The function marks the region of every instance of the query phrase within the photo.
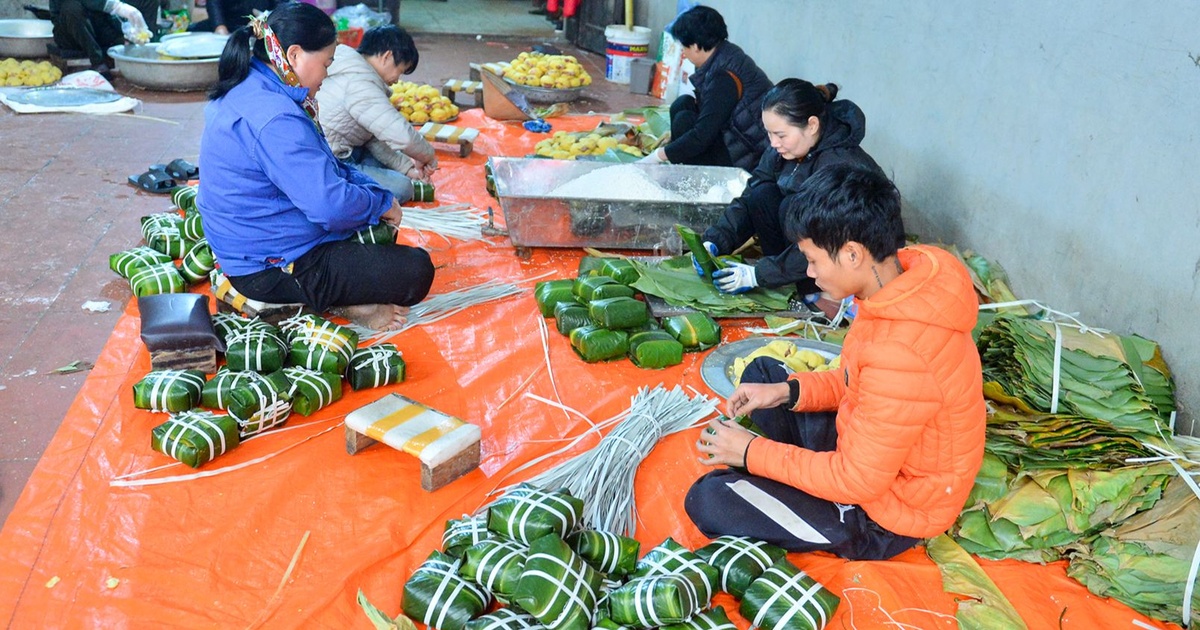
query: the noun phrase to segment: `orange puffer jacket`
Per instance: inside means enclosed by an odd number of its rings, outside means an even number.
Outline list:
[[[801,382],[797,411],[837,410],[837,449],[822,453],[764,439],[753,440],[747,456],[749,471],[834,502],[859,505],[876,523],[899,535],[924,538],[944,532],[960,513],[982,461],[985,435],[985,410],[980,359],[970,333],[977,319],[977,301],[967,270],[954,256],[939,248],[917,245],[898,252],[904,272],[867,300],[858,301],[858,313],[845,339],[840,370],[793,375]]]

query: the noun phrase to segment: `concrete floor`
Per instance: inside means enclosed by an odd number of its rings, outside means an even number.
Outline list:
[[[67,114],[17,115],[0,106],[0,135],[5,145],[0,159],[0,524],[5,519],[87,375],[87,371],[61,375],[54,370],[77,361],[94,363],[131,295],[128,284],[108,269],[108,255],[140,243],[138,217],[169,208],[169,197],[141,192],[126,184],[126,176],[142,172],[148,165],[180,157],[196,161],[203,124],[204,95],[146,92],[116,78],[117,90],[145,101],[136,115],[94,116]],[[415,38],[422,55],[418,71],[406,78],[439,86],[449,78],[466,78],[468,62],[509,60],[544,37],[506,38],[421,34]],[[572,107],[576,112],[610,112],[658,103],[657,99],[630,94],[625,86],[604,81],[604,57],[563,45],[564,51],[577,56],[597,80]],[[424,4],[449,9],[472,3],[500,8],[520,7],[522,21],[529,4],[523,0],[404,0],[402,11]],[[109,312],[88,312],[81,307],[87,301],[104,301],[112,304]]]

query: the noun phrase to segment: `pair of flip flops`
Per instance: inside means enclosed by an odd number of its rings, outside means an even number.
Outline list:
[[[187,160],[180,158],[172,161],[165,165],[161,164],[152,165],[144,172],[140,174],[129,176],[128,180],[131,185],[151,193],[162,194],[170,194],[180,187],[186,185],[188,181],[196,179],[199,174],[199,168]]]

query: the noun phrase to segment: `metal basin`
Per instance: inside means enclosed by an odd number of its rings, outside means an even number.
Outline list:
[[[10,57],[25,58],[48,57],[47,45],[53,42],[53,24],[50,20],[27,19],[2,19],[0,23],[0,58]]]
[[[133,84],[150,90],[179,92],[205,90],[216,84],[218,80],[218,57],[202,59],[162,59],[159,55],[157,42],[140,46],[119,45],[109,48],[108,54],[115,61],[116,67],[123,77]]]

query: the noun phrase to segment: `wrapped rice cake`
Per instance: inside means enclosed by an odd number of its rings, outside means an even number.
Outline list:
[[[243,383],[231,389],[227,394],[229,414],[237,420],[241,437],[245,438],[279,426],[285,423],[291,412],[289,392],[291,383],[283,372],[279,371],[266,376],[261,379]]]
[[[195,284],[208,280],[209,275],[215,267],[215,258],[206,239],[202,238],[195,243],[182,258],[179,268],[180,275],[190,284]]]
[[[702,589],[690,582],[687,576],[672,574],[635,578],[608,595],[609,618],[619,623],[639,628],[656,628],[663,625],[679,623],[691,617],[705,605],[698,601]]]
[[[825,627],[840,603],[839,598],[784,558],[776,562],[748,587],[741,603],[740,612],[755,627],[765,630],[820,630]]]
[[[686,351],[699,351],[708,349],[720,343],[720,326],[713,318],[704,313],[693,312],[680,315],[672,316],[663,319],[662,327],[679,341],[684,347]]]
[[[267,376],[253,371],[239,371],[231,370],[227,366],[219,369],[213,377],[203,387],[200,404],[209,409],[216,409],[225,410],[229,405],[228,393],[237,386],[255,382],[261,382],[266,380]]]
[[[234,313],[226,312],[218,312],[212,315],[213,328],[223,345],[228,343],[230,336],[234,333],[244,330],[253,320],[246,318]]]
[[[465,553],[466,549],[483,541],[495,538],[496,534],[487,528],[487,514],[483,514],[475,516],[464,515],[462,519],[447,521],[445,527],[442,538],[443,551],[447,554],[456,557],[462,557]]]
[[[645,325],[649,318],[649,312],[645,303],[631,297],[614,297],[594,300],[588,303],[589,314],[593,322],[598,326],[612,330],[629,329]]]
[[[662,630],[737,630],[737,626],[730,620],[723,607],[717,606],[700,612],[681,623],[663,626]]]
[[[290,345],[290,359],[292,364],[308,369],[340,375],[346,372],[351,356],[358,346],[358,336],[353,330],[333,323],[317,315],[308,314],[289,318],[280,322],[280,329],[285,335]]]
[[[196,203],[196,199],[198,192],[198,186],[194,185],[178,187],[172,194],[172,203],[186,214],[191,214],[197,212]]]
[[[594,326],[584,326],[570,331],[569,337],[572,347],[583,360],[590,363],[614,359],[624,356],[628,349],[628,334],[623,331],[616,331]]]
[[[639,279],[640,274],[635,267],[629,260],[616,258],[605,259],[598,269],[599,275],[606,276],[611,278],[624,285],[630,285]]]
[[[364,228],[354,233],[351,239],[357,242],[367,244],[395,244],[398,230],[390,224],[382,221],[375,225]]]
[[[184,238],[194,241],[198,241],[205,238],[200,213],[193,212],[184,216],[181,226],[181,232]]]
[[[196,468],[240,444],[236,420],[228,416],[219,416],[207,411],[191,411],[173,415],[165,422],[152,430],[151,445],[154,450],[161,452],[191,467]]]
[[[129,279],[132,292],[137,297],[170,293],[181,293],[185,291],[185,281],[172,261],[154,265],[149,265],[138,268]]]
[[[584,505],[583,501],[572,496],[564,490],[547,491],[522,483],[488,506],[488,526],[490,530],[508,538],[527,544],[541,537],[552,533],[561,538],[573,530],[581,517]]]
[[[556,324],[556,328],[562,335],[569,336],[571,331],[580,327],[592,325],[592,321],[587,306],[572,301],[570,302],[561,302],[557,304],[554,310],[554,315]]]
[[[786,550],[752,538],[736,536],[723,536],[716,539],[711,543],[697,550],[697,554],[720,572],[720,590],[730,593],[736,598],[741,599],[749,585],[767,569],[786,556]]]
[[[159,251],[174,259],[182,258],[193,245],[195,241],[185,238],[182,233],[183,223],[183,218],[175,212],[148,215],[141,218],[142,233],[146,243],[150,247]]]
[[[404,381],[406,365],[399,350],[392,343],[384,343],[358,349],[351,355],[346,373],[347,379],[352,389],[356,391],[363,389],[399,383]]]
[[[233,334],[227,339],[225,352],[227,367],[236,371],[248,370],[266,373],[278,371],[285,365],[287,353],[276,329],[268,324],[261,323],[258,325],[248,326],[239,332]]]
[[[342,381],[340,375],[310,370],[300,367],[289,367],[283,369],[284,374],[291,380],[291,386],[287,394],[292,402],[292,408],[295,413],[308,416],[342,398]]]
[[[697,598],[701,607],[706,607],[716,591],[718,571],[697,555],[669,537],[665,541],[650,551],[638,563],[633,577],[641,577],[674,574],[689,578],[689,582],[698,587]]]
[[[465,625],[466,630],[539,630],[543,627],[535,617],[521,611],[509,608],[501,608],[492,613],[476,618]]]
[[[571,535],[566,541],[576,553],[598,571],[611,576],[623,576],[635,570],[641,544],[636,540],[609,532],[590,530],[584,530]]]
[[[458,573],[462,562],[435,550],[414,572],[404,586],[402,605],[404,614],[436,630],[463,630],[468,622],[486,610],[491,598],[478,587]]]
[[[630,297],[634,296],[634,290],[607,276],[597,275],[577,278],[573,285],[573,293],[580,302],[587,303],[595,300],[616,297]]]
[[[561,303],[580,303],[573,292],[574,280],[565,279],[539,282],[535,285],[534,294],[539,310],[543,317],[548,317],[552,316],[557,305]]]
[[[683,345],[670,334],[664,331],[658,330],[635,333],[629,337],[628,356],[637,367],[647,369],[660,369],[682,363],[684,350]]]
[[[513,598],[514,604],[532,615],[550,630],[588,630],[597,603],[601,577],[579,557],[557,535],[549,534],[535,540],[530,546],[524,569]]]
[[[483,541],[466,549],[460,573],[476,583],[503,604],[509,604],[522,574],[528,549],[524,545],[511,541],[499,539]]]
[[[133,398],[135,407],[152,411],[176,413],[194,408],[199,402],[206,378],[205,374],[198,370],[161,370],[150,372],[137,383],[133,385]]]
[[[111,270],[126,279],[130,279],[136,272],[145,267],[164,264],[173,262],[171,258],[165,254],[147,246],[140,246],[114,254],[109,257],[109,265]]]

